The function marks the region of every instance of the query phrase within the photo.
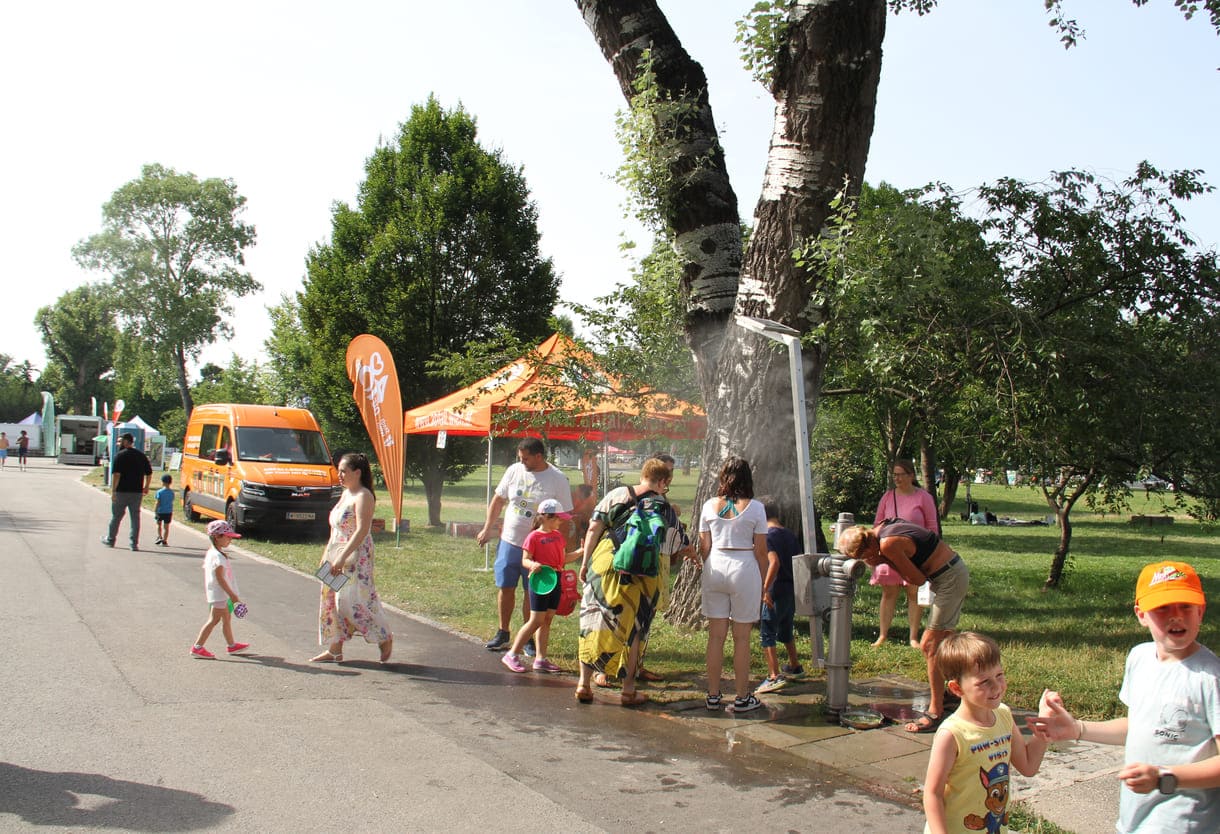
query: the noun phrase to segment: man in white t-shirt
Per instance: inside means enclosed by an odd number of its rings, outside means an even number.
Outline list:
[[[538,503],[546,499],[558,500],[566,513],[572,510],[571,488],[567,477],[558,469],[547,462],[545,445],[538,438],[527,438],[517,445],[518,462],[509,466],[496,489],[488,509],[485,524],[476,539],[481,546],[491,539],[496,521],[507,506],[494,565],[498,607],[498,631],[485,647],[492,651],[505,650],[511,642],[509,628],[515,601],[517,584],[524,584],[528,574],[522,569],[522,543],[532,528]],[[523,593],[523,620],[528,620],[528,593]],[[531,654],[529,645],[525,654]]]

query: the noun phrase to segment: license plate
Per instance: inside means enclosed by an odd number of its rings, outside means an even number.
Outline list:
[[[287,520],[300,521],[311,521],[315,519],[315,513],[309,512],[288,512],[286,515]]]

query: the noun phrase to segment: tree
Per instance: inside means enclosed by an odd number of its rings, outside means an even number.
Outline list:
[[[1163,172],[1143,162],[1127,180],[1114,184],[1082,171],[1055,172],[1045,184],[1006,179],[979,189],[989,211],[984,222],[1010,275],[1010,296],[1024,317],[1024,341],[1010,346],[1011,386],[997,401],[1009,424],[1003,441],[1013,459],[1029,462],[1059,523],[1060,537],[1045,584],[1058,587],[1067,567],[1072,533],[1070,511],[1081,498],[1093,492],[1115,494],[1149,462],[1168,469],[1171,461],[1185,463],[1181,425],[1211,419],[1217,385],[1185,382],[1175,369],[1199,347],[1208,348],[1220,298],[1220,254],[1200,250],[1185,229],[1178,204],[1211,189],[1194,170]],[[1193,396],[1179,395],[1184,384]]]
[[[10,355],[0,354],[0,422],[17,422],[40,408],[41,400],[40,392],[33,379],[33,369],[29,362],[15,363]]]
[[[979,393],[972,380],[997,377],[1016,333],[1017,315],[1006,295],[1005,276],[978,223],[962,214],[958,198],[939,185],[903,192],[883,183],[876,187],[864,185],[857,201],[847,202],[812,251],[800,257],[827,265],[826,302],[836,315],[810,337],[827,346],[826,393],[865,398],[885,467],[903,455],[921,462],[923,484],[935,497],[938,464],[946,467],[946,494],[940,510],[943,517],[952,501],[956,467],[969,459],[971,433],[959,421],[971,405],[966,398]]]
[[[494,339],[499,325],[534,343],[546,336],[559,282],[549,261],[540,255],[537,216],[521,170],[508,164],[499,151],[488,151],[479,145],[475,120],[460,107],[448,112],[432,97],[426,104],[415,106],[394,140],[377,148],[365,164],[366,175],[354,208],[342,203],[334,207],[332,241],[310,252],[304,289],[298,296],[302,340],[291,327],[276,327],[275,348],[284,352],[272,361],[286,366],[309,362],[300,386],[344,443],[366,445],[344,365],[344,349],[353,336],[368,332],[384,340],[394,357],[405,407],[421,404],[449,392],[460,381],[433,374],[428,363],[442,352],[459,350],[467,341]],[[421,441],[407,449],[406,471],[423,482],[431,524],[439,526],[442,485],[465,475],[482,455],[482,444],[452,440],[443,451]],[[285,312],[275,313],[277,325],[285,325]]]
[[[200,181],[193,173],[181,174],[157,164],[144,165],[141,177],[120,187],[103,207],[103,231],[77,244],[74,254],[83,267],[111,273],[116,310],[126,326],[128,337],[146,341],[157,359],[175,369],[184,412],[189,414],[193,406],[187,375],[187,363],[197,358],[204,347],[233,332],[224,317],[232,312],[231,299],[243,297],[262,287],[243,269],[243,251],[255,242],[255,228],[239,220],[246,202],[232,181],[213,178]]]
[[[58,383],[50,388],[56,400],[68,413],[89,414],[92,397],[108,398],[113,380],[107,379],[114,369],[119,333],[106,289],[102,286],[86,284],[66,292],[52,305],[40,308],[34,317],[49,358],[47,375]]]
[[[788,390],[786,356],[770,344],[732,325],[732,314],[760,315],[807,333],[834,314],[817,302],[820,271],[797,268],[792,251],[822,231],[832,200],[846,178],[849,189],[859,189],[873,127],[887,0],[777,0],[757,3],[742,29],[747,61],[775,99],[775,122],[761,196],[754,213],[754,233],[743,254],[738,233],[737,197],[728,179],[703,69],[686,53],[655,0],[575,0],[577,6],[614,73],[640,129],[641,194],[681,255],[685,337],[694,357],[709,420],[700,497],[711,493],[714,465],[732,451],[752,461],[764,490],[788,498],[782,511],[789,526],[795,521],[796,471],[790,444],[779,440],[795,436],[788,410],[760,408],[760,391],[773,398]],[[669,619],[690,625],[699,622],[697,572],[684,566],[671,601]],[[806,392],[818,391],[825,357],[818,344],[805,346]],[[889,0],[889,8],[929,12],[935,0]],[[1054,24],[1070,35],[1076,23],[1062,16],[1058,0],[1050,4]],[[808,419],[816,420],[817,396],[807,398]],[[1213,0],[1203,4],[1220,29]]]

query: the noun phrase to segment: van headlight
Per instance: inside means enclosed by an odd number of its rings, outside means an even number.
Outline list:
[[[266,497],[266,489],[264,485],[247,481],[240,481],[240,490],[248,495]]]

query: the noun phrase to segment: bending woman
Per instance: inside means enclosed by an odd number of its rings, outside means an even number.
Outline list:
[[[738,457],[730,457],[722,467],[716,496],[703,504],[699,525],[699,555],[704,561],[702,575],[702,613],[708,620],[708,642],[706,656],[708,688],[705,704],[708,710],[720,710],[722,700],[720,691],[725,641],[731,626],[734,644],[733,663],[735,687],[734,712],[747,712],[763,706],[749,688],[750,670],[750,638],[753,624],[759,620],[764,576],[767,567],[766,514],[763,504],[753,499],[752,475],[748,462]]]
[[[620,573],[613,570],[614,544],[607,532],[622,525],[639,501],[649,501],[664,518],[667,528],[677,528],[677,518],[664,496],[672,477],[672,469],[663,461],[651,457],[642,467],[639,484],[633,487],[619,487],[609,492],[595,508],[585,543],[579,578],[585,584],[581,604],[579,646],[580,676],[575,696],[582,704],[593,701],[592,678],[595,672],[606,672],[606,663],[620,656],[625,646],[627,657],[621,693],[621,705],[630,707],[646,703],[648,698],[635,690],[641,644],[647,640],[660,597],[661,578]],[[661,554],[668,556],[673,548],[673,537],[668,537]]]
[[[944,717],[944,680],[935,661],[938,646],[955,630],[969,585],[969,572],[964,561],[937,534],[906,521],[884,522],[873,529],[861,525],[844,531],[838,538],[838,549],[846,557],[862,560],[871,567],[885,564],[894,568],[909,583],[917,587],[928,580],[935,595],[928,625],[919,644],[925,657],[930,690],[929,706],[926,714],[904,726],[907,732],[933,732]]]
[[[392,649],[392,637],[374,583],[373,541],[370,534],[375,503],[371,468],[366,455],[351,452],[341,458],[337,468],[340,482],[345,490],[330,514],[332,533],[323,555],[323,561],[330,560],[332,575],[347,574],[348,580],[337,593],[323,584],[319,610],[319,643],[328,647],[325,651],[310,659],[315,662],[338,662],[342,660],[343,643],[358,633],[368,642],[379,644],[381,662],[389,661]]]
[[[940,532],[939,520],[934,499],[930,493],[920,487],[916,479],[913,461],[906,459],[897,459],[892,466],[893,489],[887,491],[880,500],[874,517],[876,525],[885,520],[904,520],[936,533]],[[879,611],[879,637],[872,645],[879,646],[886,642],[901,591],[905,591],[909,628],[909,645],[918,648],[922,610],[918,601],[918,586],[908,583],[896,570],[885,564],[880,564],[873,571],[868,584],[880,586],[882,594]]]

